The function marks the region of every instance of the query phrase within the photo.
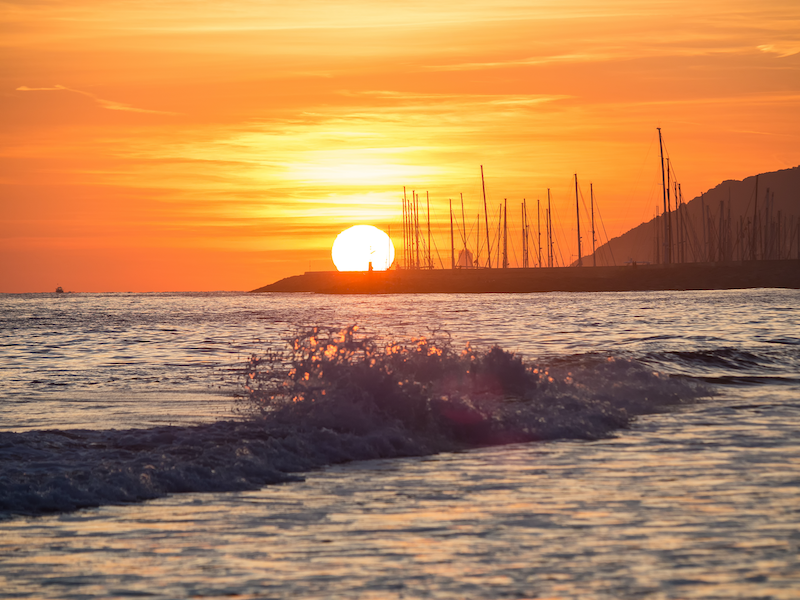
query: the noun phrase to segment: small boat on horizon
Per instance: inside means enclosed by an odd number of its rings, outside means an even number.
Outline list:
[[[64,292],[63,288],[60,286],[58,286],[55,291],[55,293],[59,294],[63,294]]]

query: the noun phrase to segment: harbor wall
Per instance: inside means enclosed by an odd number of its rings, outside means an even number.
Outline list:
[[[800,260],[773,260],[715,263],[696,263],[665,265],[631,265],[615,267],[587,267],[427,270],[397,270],[365,272],[311,272],[287,278],[251,291],[256,292],[307,292],[337,294],[438,293],[486,293],[583,292],[666,290],[702,290],[758,288],[783,288],[800,289]]]

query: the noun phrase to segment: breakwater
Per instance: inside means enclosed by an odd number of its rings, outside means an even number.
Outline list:
[[[335,294],[448,293],[486,293],[579,292],[668,290],[696,290],[766,288],[800,289],[800,260],[773,260],[715,263],[691,263],[668,265],[630,265],[614,267],[583,267],[429,270],[397,270],[365,272],[307,272],[302,275],[292,276],[254,290],[252,292],[307,292]]]

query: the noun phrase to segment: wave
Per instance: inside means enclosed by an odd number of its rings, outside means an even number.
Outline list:
[[[563,439],[598,439],[628,425],[636,415],[659,412],[711,393],[707,387],[693,378],[664,375],[641,361],[598,355],[583,355],[532,363],[500,348],[454,350],[446,333],[398,342],[360,335],[355,326],[340,330],[309,328],[298,333],[287,349],[250,357],[239,374],[245,382],[236,403],[240,418],[201,426],[99,431],[77,430],[0,433],[0,516],[70,511],[85,507],[141,501],[179,492],[213,492],[255,489],[270,484],[301,479],[298,474],[327,465],[356,460],[421,455],[484,445]]]
[[[653,352],[647,354],[643,357],[643,361],[669,371],[700,378],[707,382],[737,384],[772,382],[776,383],[785,382],[794,383],[800,381],[800,354],[799,345],[785,340],[773,340],[769,344],[751,348],[723,347],[719,348]]]

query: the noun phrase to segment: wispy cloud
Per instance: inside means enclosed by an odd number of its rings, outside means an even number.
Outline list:
[[[15,89],[22,92],[38,91],[65,91],[75,93],[89,97],[93,100],[101,107],[109,110],[122,111],[151,114],[172,115],[178,114],[173,112],[144,109],[135,107],[128,104],[107,100],[99,97],[89,92],[73,89],[57,84],[52,87],[35,87],[21,86]]]
[[[770,44],[758,46],[758,49],[765,53],[777,54],[780,58],[791,56],[800,53],[800,42],[798,42],[790,45],[784,44]]]
[[[439,71],[459,71],[476,70],[494,68],[504,68],[522,66],[542,65],[556,63],[589,62],[605,61],[614,57],[611,54],[569,54],[552,56],[532,57],[521,59],[513,59],[504,61],[482,62],[454,64],[448,65],[436,65],[428,67],[428,70]]]

